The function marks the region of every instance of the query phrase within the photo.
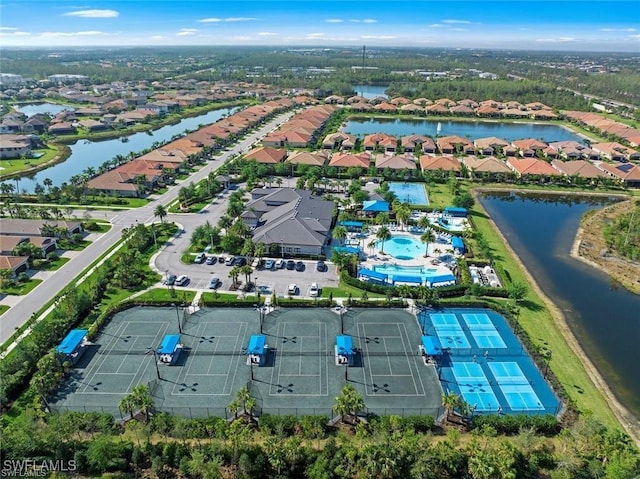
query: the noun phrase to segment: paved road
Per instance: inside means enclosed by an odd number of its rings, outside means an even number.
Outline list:
[[[94,260],[118,241],[124,228],[134,225],[136,222],[147,223],[154,220],[153,212],[157,204],[167,204],[177,199],[180,185],[171,188],[155,200],[140,208],[118,212],[112,217],[112,228],[53,274],[48,280],[44,281],[0,317],[0,343],[6,342],[16,330],[21,326],[47,302],[61,292],[68,282],[79,274],[91,264]],[[291,117],[294,112],[289,112],[277,117],[255,132],[251,134],[221,155],[190,176],[184,183],[192,182],[196,183],[205,178],[210,172],[219,169],[226,159],[235,154],[250,150],[251,145]]]

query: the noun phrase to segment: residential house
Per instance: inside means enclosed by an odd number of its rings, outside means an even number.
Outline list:
[[[315,166],[323,166],[327,161],[328,157],[325,152],[315,152],[301,151],[297,151],[290,154],[285,161],[293,165],[302,164],[310,165]]]
[[[28,271],[28,265],[29,257],[15,256],[4,256],[0,255],[0,269],[4,269],[12,271],[14,277],[17,277],[20,273]]]
[[[417,168],[416,164],[416,160],[412,153],[405,153],[398,155],[390,155],[382,153],[376,155],[375,160],[375,164],[376,170],[380,171],[387,168],[395,170],[401,170],[405,169],[410,170],[414,170]]]
[[[377,149],[381,149],[385,152],[394,153],[397,148],[397,139],[393,136],[383,133],[377,133],[364,136],[363,145],[365,151],[373,151]]]
[[[288,153],[286,149],[267,147],[258,147],[253,149],[245,155],[245,160],[254,160],[259,163],[268,164],[274,164],[282,162],[287,158]]]
[[[412,134],[401,137],[401,151],[406,152],[416,152],[420,146],[423,153],[435,153],[435,145],[431,138],[423,135]],[[431,145],[433,146],[432,151],[428,151]],[[425,152],[425,145],[427,150]]]
[[[436,141],[438,148],[442,154],[454,154],[456,153],[475,154],[475,148],[469,139],[454,135],[450,136],[439,137]]]
[[[507,141],[503,139],[495,137],[489,137],[483,138],[476,139],[473,143],[476,149],[476,152],[485,156],[492,156],[501,153],[503,149],[509,145]]]
[[[336,149],[351,150],[355,147],[356,137],[352,135],[340,132],[337,132],[326,136],[322,144],[322,148],[330,150]]]
[[[490,156],[482,158],[478,158],[474,156],[466,156],[462,158],[462,162],[466,167],[471,178],[498,179],[502,179],[512,175],[512,170],[502,161],[494,157]]]
[[[457,176],[460,172],[461,168],[460,162],[453,156],[429,155],[422,155],[419,159],[421,170],[424,172],[439,172],[443,173],[448,172],[454,172]]]
[[[329,166],[345,168],[355,167],[368,168],[370,163],[371,157],[370,153],[366,152],[359,153],[357,154],[345,152],[336,152],[331,157],[329,164]]]
[[[574,160],[564,161],[556,159],[551,162],[551,166],[566,176],[576,176],[581,178],[594,179],[602,178],[606,176],[606,174],[595,166],[591,162],[583,160]]]
[[[560,176],[559,171],[554,168],[547,162],[536,158],[523,158],[509,157],[507,160],[507,164],[519,177],[528,176],[536,176],[545,177]]]
[[[548,146],[545,142],[535,139],[529,138],[531,139],[525,139],[512,141],[511,145],[516,148],[519,152],[520,156],[528,158],[538,157],[543,156],[543,152]]]
[[[627,161],[640,161],[640,152],[616,142],[610,142],[608,143],[597,143],[592,145],[592,149],[602,155],[602,157],[606,158],[612,161],[622,162]]]
[[[615,162],[617,163],[606,163],[602,162],[597,164],[597,167],[609,176],[619,180],[627,187],[640,188],[640,166],[629,163]]]
[[[28,138],[28,137],[20,135],[14,135],[0,134],[0,159],[6,159],[19,158],[23,157],[28,158],[31,156],[31,143]]]
[[[42,234],[43,227],[52,227],[65,229],[68,234],[82,233],[83,230],[80,222],[57,220],[16,219],[8,218],[0,218],[0,230],[3,235],[27,237],[47,236]]]

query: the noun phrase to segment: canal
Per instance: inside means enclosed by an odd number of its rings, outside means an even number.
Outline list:
[[[610,204],[614,199],[605,197],[531,194],[507,193],[485,193],[480,197],[480,201],[546,295],[550,297],[563,312],[572,331],[583,349],[621,403],[631,411],[636,417],[640,417],[640,370],[637,363],[637,351],[640,338],[640,295],[634,294],[619,286],[607,275],[571,257],[570,252],[581,218],[586,211]]]

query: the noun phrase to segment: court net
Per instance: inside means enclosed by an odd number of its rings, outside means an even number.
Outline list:
[[[267,348],[266,354],[274,354],[278,356],[297,357],[302,356],[325,357],[333,357],[335,353],[334,349],[321,351],[317,350],[311,351],[302,351],[298,350],[292,351],[280,350],[276,348]],[[193,349],[186,347],[180,353],[192,356],[244,356],[248,354],[246,349],[236,351],[224,350],[214,350]],[[419,355],[420,353],[417,348],[414,352],[400,351],[387,351],[375,352],[371,351],[365,352],[361,350],[354,351],[354,355],[359,355],[371,357],[387,357],[391,356],[406,357]],[[126,356],[134,355],[135,356],[153,356],[153,353],[147,350],[126,350],[114,349],[106,350],[98,349],[96,354],[103,355]]]

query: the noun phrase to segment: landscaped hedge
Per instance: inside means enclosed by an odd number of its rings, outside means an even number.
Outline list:
[[[352,307],[367,308],[406,308],[407,306],[406,302],[402,299],[382,300],[372,300],[374,301],[350,298],[347,302],[348,305]]]
[[[411,416],[403,417],[395,415],[386,415],[382,416],[374,415],[369,415],[367,420],[372,433],[391,431],[412,431],[416,433],[426,433],[435,429],[435,419],[431,416]]]
[[[280,307],[288,308],[286,307],[301,308],[330,307],[334,305],[333,301],[327,298],[319,299],[311,301],[310,300],[294,298],[277,298],[277,305]]]
[[[478,429],[487,426],[494,428],[500,434],[514,435],[519,434],[522,430],[533,429],[537,434],[550,435],[554,435],[559,433],[561,429],[560,422],[552,414],[542,415],[526,415],[522,414],[514,415],[496,415],[492,414],[486,415],[477,415],[472,418],[471,425],[471,429]]]

